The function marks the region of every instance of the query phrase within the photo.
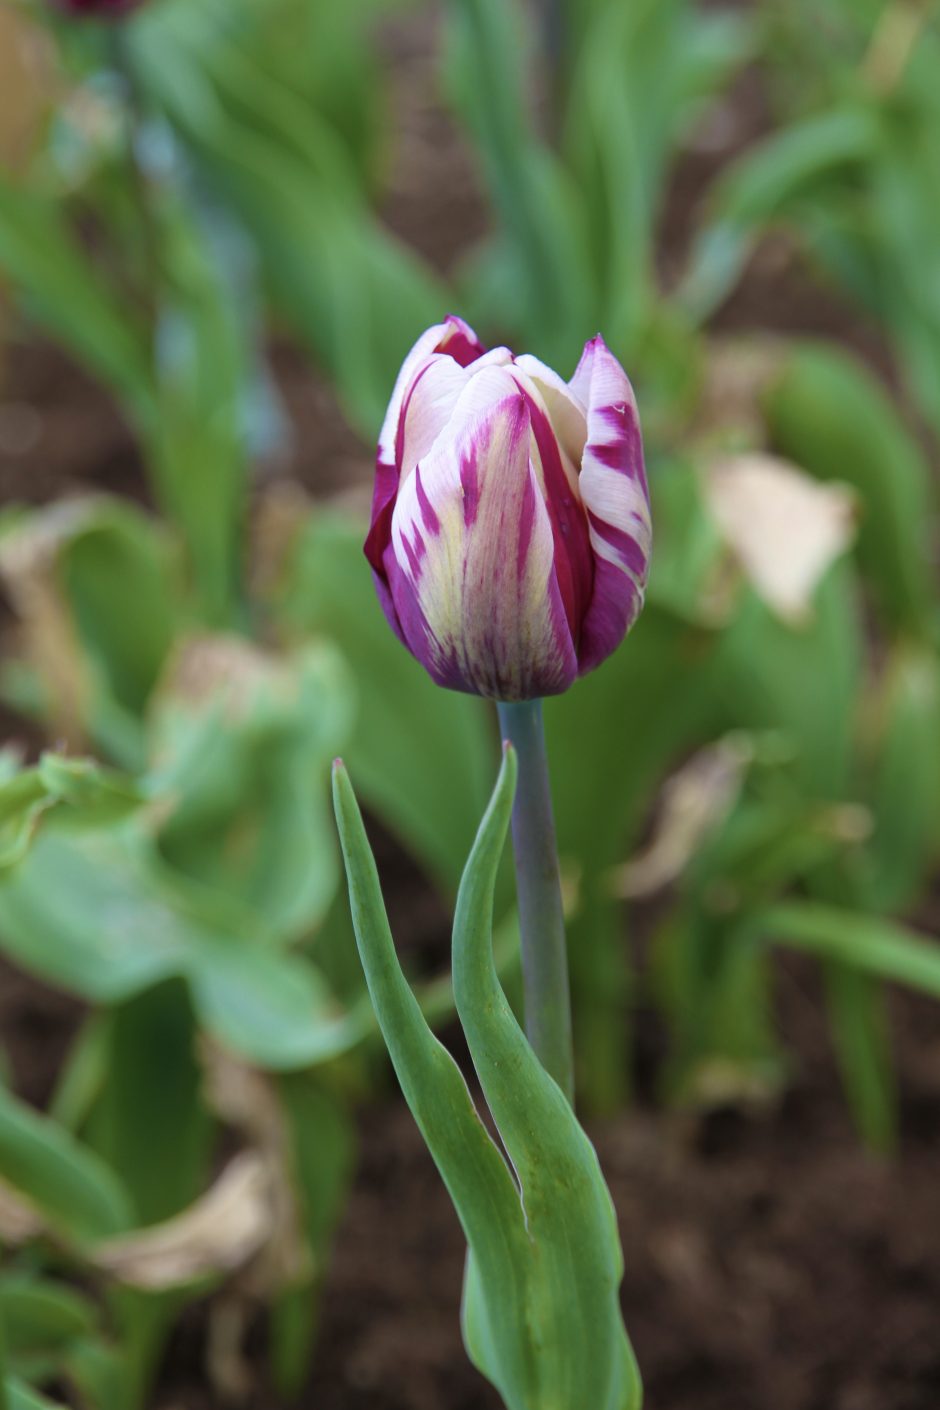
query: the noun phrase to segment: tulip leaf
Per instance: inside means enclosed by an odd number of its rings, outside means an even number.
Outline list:
[[[243,27],[251,6],[240,16],[228,0],[209,0],[198,7],[177,4],[154,7],[139,17],[131,36],[135,66],[150,100],[163,113],[252,236],[269,290],[291,324],[309,343],[335,379],[350,415],[371,435],[377,431],[397,366],[421,330],[434,322],[446,302],[444,291],[428,267],[370,217],[356,166],[347,147],[315,107],[278,78]]]
[[[15,1377],[9,1377],[0,1392],[5,1389],[6,1400],[2,1410],[61,1410],[60,1405],[48,1399]]]
[[[94,1332],[97,1321],[96,1309],[90,1301],[68,1286],[26,1273],[13,1271],[0,1279],[0,1318],[5,1332],[8,1361],[13,1370],[30,1379],[47,1377],[58,1369],[60,1357],[78,1340]]]
[[[36,318],[75,355],[114,390],[135,416],[149,415],[151,405],[151,384],[146,336],[143,325],[130,317],[127,305],[121,305],[101,275],[91,266],[78,239],[72,236],[63,219],[60,205],[52,198],[13,184],[0,176],[0,267]]]
[[[454,932],[454,983],[458,1010],[489,1107],[512,1165],[512,1171],[482,1125],[460,1071],[429,1030],[398,963],[383,904],[378,876],[349,780],[341,765],[334,772],[334,795],[358,944],[376,1012],[405,1096],[450,1193],[469,1244],[464,1296],[464,1333],[470,1357],[499,1390],[510,1410],[550,1404],[560,1410],[580,1410],[586,1403],[607,1410],[632,1410],[640,1404],[639,1378],[621,1318],[618,1295],[622,1261],[614,1211],[593,1150],[560,1089],[542,1069],[512,1015],[493,968],[491,926],[496,876],[511,812],[516,770],[513,752],[509,749],[460,886]]]
[[[160,853],[175,873],[242,902],[265,920],[266,927],[282,942],[303,938],[321,923],[337,892],[339,866],[326,786],[329,764],[344,743],[356,705],[346,667],[336,651],[323,643],[285,657],[264,653],[231,638],[210,636],[190,642],[182,651],[180,678],[163,689],[152,714],[151,743],[158,766],[151,784],[159,796],[174,800],[157,834]]]
[[[842,106],[792,124],[750,150],[729,168],[714,196],[712,218],[694,244],[689,270],[679,293],[680,301],[694,319],[704,319],[720,304],[734,286],[763,227],[776,220],[785,219],[791,202],[816,184],[832,180],[832,176],[856,169],[873,155],[880,137],[874,113],[862,107]]]
[[[106,1027],[107,1059],[96,1101],[84,1131],[85,1138],[121,1177],[133,1201],[135,1223],[149,1225],[168,1219],[197,1198],[207,1180],[212,1124],[202,1096],[203,1073],[197,1058],[198,1026],[187,991],[181,979],[171,979],[117,1005],[101,1017]]]
[[[887,919],[814,902],[785,901],[761,911],[756,921],[763,935],[789,948],[799,949],[873,977],[904,985],[940,1000],[940,943]]]
[[[940,732],[936,729],[940,711],[940,662],[935,653],[904,642],[897,646],[887,664],[878,702],[878,737],[875,745],[870,798],[875,827],[869,850],[872,858],[871,875],[866,878],[865,901],[876,911],[902,913],[916,903],[931,874],[931,868],[940,848]]]
[[[36,836],[41,820],[54,814],[58,821],[82,828],[118,820],[141,805],[142,794],[131,780],[90,760],[65,758],[48,752],[42,755],[37,766],[20,771],[11,751],[0,751],[0,876],[23,861]]]
[[[806,345],[791,352],[763,397],[763,405],[774,444],[787,456],[819,479],[844,481],[855,487],[862,498],[858,545],[860,560],[889,624],[921,634],[930,633],[936,614],[931,552],[937,517],[937,505],[929,467],[919,447],[897,415],[877,379],[851,357],[833,347]]]
[[[592,316],[590,281],[592,270],[573,182],[549,146],[538,139],[527,111],[518,71],[528,58],[518,0],[450,0],[445,8],[448,21],[447,74],[449,91],[478,148],[482,167],[506,238],[497,248],[512,267],[508,287],[516,297],[526,334],[535,352],[550,362],[567,362],[577,357],[577,333]],[[504,310],[495,308],[485,311],[498,321]]]
[[[70,1241],[84,1246],[128,1230],[132,1221],[131,1203],[115,1173],[89,1149],[47,1117],[40,1115],[0,1086],[0,1177],[52,1228]]]
[[[285,1071],[323,1061],[356,1045],[372,1025],[366,1011],[340,1009],[316,967],[304,956],[279,950],[256,917],[238,906],[175,887],[158,867],[151,864],[135,835],[93,834],[76,838],[49,834],[41,838],[31,854],[0,887],[0,948],[26,969],[93,1002],[119,1003],[174,975],[187,979],[200,1021],[226,1045],[263,1066]]]

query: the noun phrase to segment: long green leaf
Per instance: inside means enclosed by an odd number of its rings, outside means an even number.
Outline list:
[[[788,947],[805,951],[883,980],[894,981],[940,1000],[940,943],[890,920],[809,902],[793,901],[779,904],[761,912],[757,922],[763,935]]]
[[[561,1091],[542,1069],[518,1027],[494,974],[491,931],[493,898],[515,787],[515,757],[507,750],[497,786],[461,882],[454,933],[454,982],[458,1008],[483,1087],[515,1172],[514,1176],[480,1123],[465,1084],[451,1058],[430,1033],[398,963],[381,896],[378,876],[348,777],[341,765],[334,772],[334,799],[346,863],[357,939],[372,998],[402,1089],[452,1197],[470,1246],[464,1296],[464,1333],[470,1355],[513,1410],[551,1404],[557,1410],[580,1410],[586,1403],[604,1410],[634,1410],[640,1399],[639,1379],[620,1316],[617,1289],[623,1269],[614,1212],[594,1154]]]
[[[40,1213],[61,1236],[80,1244],[88,1244],[128,1230],[132,1221],[130,1201],[118,1178],[97,1156],[49,1119],[40,1115],[0,1087],[0,1177]]]

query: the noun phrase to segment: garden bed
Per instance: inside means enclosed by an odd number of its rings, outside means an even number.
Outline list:
[[[935,1005],[904,995],[891,996],[900,1096],[900,1147],[893,1160],[876,1159],[860,1147],[838,1085],[817,983],[811,968],[790,961],[778,967],[777,1013],[794,1066],[784,1097],[762,1109],[729,1107],[694,1116],[664,1116],[653,1100],[665,1040],[651,1011],[638,1012],[637,1101],[626,1114],[591,1128],[618,1211],[626,1260],[623,1304],[653,1410],[931,1410],[940,1405],[940,1193],[940,1042]],[[464,1360],[459,1337],[459,1299],[464,1242],[449,1200],[398,1092],[392,1088],[359,1115],[361,1160],[326,1282],[318,1359],[300,1404],[322,1410],[496,1410],[500,1401]],[[19,348],[4,372],[3,405],[33,413],[16,445],[0,443],[0,500],[42,503],[89,487],[146,499],[140,464],[130,435],[104,396],[52,347],[39,343]],[[425,29],[420,15],[389,37],[396,72],[401,149],[395,155],[387,218],[427,256],[445,268],[483,227],[482,210],[463,151],[433,97]],[[728,331],[824,333],[859,349],[873,366],[891,375],[883,345],[868,325],[815,283],[786,247],[766,248],[718,324]],[[292,443],[271,473],[292,477],[314,494],[327,496],[369,484],[370,455],[347,427],[331,393],[294,346],[278,342],[273,365],[295,428]],[[39,1104],[46,1099],[81,1008],[3,965],[0,1032],[18,1092]],[[155,1401],[156,1410],[208,1410],[223,1403],[208,1381],[205,1352],[211,1309],[204,1304],[189,1313],[174,1336]],[[717,155],[688,157],[667,207],[663,263],[681,243],[687,214],[709,168],[758,131],[767,119],[751,74],[737,91],[740,109],[729,147]],[[397,932],[406,935],[416,915],[435,969],[447,965],[447,922],[422,882],[392,855],[385,874],[402,876],[396,896]],[[249,1335],[245,1407],[274,1410],[277,1403],[263,1383],[263,1347]],[[35,751],[37,734],[10,715],[1,716],[3,731]]]

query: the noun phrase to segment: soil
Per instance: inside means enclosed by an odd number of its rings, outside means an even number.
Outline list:
[[[626,1268],[621,1297],[625,1316],[644,1375],[647,1410],[935,1410],[940,1401],[938,1190],[940,1186],[940,1035],[935,1004],[906,995],[892,994],[901,1106],[900,1147],[889,1161],[862,1151],[839,1092],[812,967],[789,959],[778,967],[777,1018],[796,1070],[780,1104],[762,1111],[726,1107],[698,1117],[666,1117],[643,1099],[627,1116],[589,1126],[618,1211]],[[319,1349],[311,1381],[296,1404],[318,1410],[499,1410],[500,1399],[467,1362],[459,1337],[459,1307],[464,1245],[453,1209],[407,1109],[391,1095],[360,1113],[361,1160],[352,1196],[337,1236],[324,1296]],[[158,1410],[216,1410],[218,1404],[198,1367],[203,1350],[201,1318],[183,1326],[169,1359]],[[652,1067],[663,1043],[654,1013],[638,1013],[639,1065]],[[273,1410],[275,1401],[261,1381],[245,1402],[246,1410]]]
[[[639,1100],[629,1113],[590,1127],[618,1210],[626,1262],[622,1304],[654,1410],[938,1410],[940,1395],[940,1030],[936,1006],[902,993],[891,995],[901,1114],[899,1151],[889,1161],[866,1154],[851,1127],[829,1049],[823,1008],[811,966],[790,961],[778,966],[778,1019],[794,1073],[780,1102],[762,1110],[732,1107],[680,1119],[657,1110],[650,1095],[665,1042],[654,1012],[637,1013]],[[445,1192],[402,1099],[391,1087],[359,1114],[361,1158],[326,1283],[317,1363],[299,1405],[320,1410],[498,1410],[499,1399],[465,1360],[457,1324],[464,1242]],[[105,395],[53,347],[26,336],[14,343],[0,390],[0,501],[44,503],[75,489],[112,489],[146,502],[149,494],[133,439]],[[389,155],[390,190],[384,212],[391,226],[445,271],[486,228],[472,163],[435,95],[427,8],[384,32],[395,93],[397,147]],[[791,245],[773,241],[759,249],[744,285],[718,316],[719,328],[838,335],[891,379],[891,365],[876,331],[816,280]],[[271,363],[296,434],[279,472],[324,496],[369,484],[371,455],[347,425],[328,386],[294,345],[279,339]],[[83,1009],[0,962],[0,1039],[16,1089],[40,1106],[46,1101]],[[727,142],[685,154],[664,211],[663,272],[675,267],[699,202],[716,167],[769,125],[758,76],[750,72],[734,89],[724,121]],[[152,1410],[222,1410],[206,1374],[207,1307],[184,1317],[166,1359]],[[405,861],[384,848],[382,874],[395,892],[396,931],[440,966],[446,962],[446,923],[434,898]],[[264,1383],[261,1327],[252,1328],[245,1410],[282,1410]],[[0,729],[34,749],[36,736],[21,721],[2,715]]]
[[[935,1007],[904,1000],[896,1014],[906,1031],[918,1029],[925,1046],[901,1055],[903,1130],[900,1152],[890,1163],[864,1155],[850,1127],[829,1061],[810,1055],[823,1034],[813,1002],[802,1018],[804,1067],[778,1108],[761,1116],[727,1108],[685,1124],[645,1109],[590,1129],[618,1211],[626,1264],[622,1307],[644,1375],[648,1410],[935,1410],[940,1401],[938,1190],[940,1186],[940,1043]],[[330,1410],[497,1410],[499,1399],[464,1362],[457,1327],[463,1245],[456,1221],[407,1111],[384,1105],[362,1116],[364,1151],[360,1178],[338,1240],[327,1293],[322,1346],[306,1405]]]

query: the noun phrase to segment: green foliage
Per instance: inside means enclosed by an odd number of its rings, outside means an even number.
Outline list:
[[[88,1149],[48,1119],[37,1114],[0,1087],[0,1175],[36,1210],[63,1239],[80,1247],[126,1230],[132,1223],[131,1206],[127,1193],[113,1172]]]
[[[44,753],[35,767],[19,771],[12,751],[0,751],[0,878],[24,858],[43,818],[49,815],[81,827],[117,821],[140,805],[143,797],[131,780],[113,771],[102,768],[90,760],[69,760],[51,753]]]
[[[185,987],[177,980],[169,980],[116,1005],[107,1018],[108,1067],[88,1127],[88,1140],[121,1177],[133,1200],[135,1223],[150,1224],[169,1218],[197,1197],[207,1180],[211,1124],[201,1096],[201,1073],[196,1056],[197,1026]]]
[[[309,647],[285,659],[269,656],[234,638],[195,641],[181,666],[182,679],[155,702],[150,742],[155,764],[152,788],[174,802],[155,836],[160,855],[175,873],[222,897],[242,902],[266,929],[283,941],[303,937],[322,921],[336,890],[338,875],[325,786],[329,764],[345,740],[353,710],[351,687],[343,660],[327,646]]]
[[[354,677],[357,702],[355,727],[343,750],[366,802],[448,890],[455,890],[485,797],[484,783],[496,733],[482,702],[466,696],[429,689],[425,673],[395,639],[378,604],[362,554],[363,529],[360,521],[326,511],[315,513],[297,539],[285,575],[277,611],[290,630],[326,635],[340,647]]]
[[[867,581],[885,615],[889,628],[934,640],[937,628],[936,588],[931,556],[937,510],[930,469],[919,447],[875,378],[847,354],[821,344],[790,349],[763,399],[769,431],[774,444],[793,461],[821,479],[848,482],[859,492],[861,503],[858,550]]]
[[[68,78],[81,89],[51,122],[23,179],[0,178],[0,265],[19,309],[110,390],[140,443],[152,500],[166,520],[104,495],[2,516],[0,572],[22,632],[23,657],[4,666],[0,689],[70,747],[28,765],[0,753],[0,947],[15,963],[93,1006],[44,1115],[0,1091],[0,1175],[36,1229],[0,1278],[0,1409],[36,1410],[51,1383],[84,1405],[135,1410],[145,1404],[168,1328],[194,1288],[142,1292],[102,1269],[101,1243],[188,1210],[206,1192],[223,1115],[210,1104],[205,1053],[244,1065],[268,1095],[293,1202],[297,1262],[269,1287],[271,1372],[283,1396],[300,1393],[317,1330],[317,1299],[354,1157],[347,1093],[362,1085],[375,1025],[349,931],[326,792],[328,762],[342,749],[370,814],[447,896],[455,894],[485,803],[496,733],[484,703],[435,689],[386,627],[361,553],[363,525],[334,510],[304,516],[272,590],[255,602],[248,540],[252,462],[279,418],[263,349],[269,311],[310,348],[353,423],[373,439],[403,352],[453,301],[438,277],[375,216],[384,159],[385,100],[373,22],[388,0],[160,0],[121,30],[131,83],[96,26],[55,26]],[[669,1025],[662,1092],[687,1103],[765,1096],[789,1071],[772,1010],[772,945],[813,955],[823,972],[832,1038],[855,1119],[870,1145],[889,1149],[898,1129],[885,984],[940,996],[937,943],[891,917],[917,916],[940,857],[935,446],[882,381],[837,347],[790,341],[744,395],[724,384],[707,321],[738,286],[766,234],[782,231],[892,349],[909,399],[930,428],[940,425],[938,66],[940,40],[924,6],[773,0],[725,11],[677,0],[558,0],[544,34],[518,0],[448,0],[446,87],[476,154],[495,229],[461,271],[460,311],[567,370],[598,325],[637,375],[653,490],[656,545],[647,609],[622,652],[545,711],[569,917],[580,1092],[594,1109],[618,1110],[629,1093],[631,1008],[646,984]],[[399,1075],[469,1236],[464,1331],[474,1359],[513,1407],[634,1405],[639,1393],[616,1307],[618,1244],[593,1151],[526,1048],[491,970],[488,922],[511,790],[507,763],[460,889],[453,972],[409,990],[393,954],[355,804],[342,774],[336,788],[365,969]],[[803,621],[782,620],[741,570],[701,492],[712,455],[767,446],[816,479],[850,485],[857,503],[856,540],[815,586]],[[688,265],[659,237],[671,172],[689,139],[721,137],[729,112],[712,107],[750,57],[768,84],[773,129],[726,163],[687,221]],[[428,1032],[456,1009],[513,1171],[483,1131],[459,1075]],[[731,739],[744,759],[729,791],[696,795],[704,822],[676,834],[674,787]],[[500,889],[499,968],[513,964],[518,938]],[[651,884],[649,860],[679,836],[678,860]],[[651,938],[635,974],[623,931],[651,931]]]
[[[559,1088],[543,1070],[512,1015],[493,968],[491,926],[497,870],[508,826],[515,783],[515,756],[507,750],[494,794],[463,875],[454,924],[454,980],[458,1012],[487,1104],[511,1164],[511,1169],[480,1121],[458,1067],[429,1031],[399,966],[384,909],[378,876],[348,777],[340,765],[334,773],[334,803],[347,866],[354,925],[370,992],[402,1089],[457,1209],[470,1248],[464,1290],[464,1335],[469,1354],[513,1410],[549,1403],[562,1407],[590,1404],[625,1410],[640,1405],[640,1381],[622,1323],[617,1292],[623,1266],[613,1208],[593,1150]]]
[[[91,266],[65,220],[60,204],[47,195],[15,186],[9,179],[0,176],[0,268],[26,303],[33,316],[85,365],[114,389],[124,405],[136,415],[146,411],[150,382],[147,329],[132,318],[103,274]]]
[[[442,289],[420,261],[371,219],[349,146],[349,128],[341,137],[308,94],[297,94],[291,77],[286,81],[273,66],[277,47],[259,37],[257,5],[213,3],[196,7],[174,0],[144,13],[132,31],[133,59],[149,100],[166,116],[212,187],[244,224],[254,240],[267,284],[283,315],[312,348],[336,380],[352,417],[373,433],[377,429],[398,363],[421,330],[437,318],[445,301]],[[329,25],[328,6],[320,22],[305,6],[299,38],[307,24],[314,52]],[[313,64],[307,66],[307,83],[320,84]],[[339,72],[329,69],[335,97],[339,92]]]
[[[131,835],[101,833],[73,838],[50,834],[40,840],[26,860],[0,888],[0,943],[7,954],[33,972],[94,1002],[120,1003],[177,974],[187,980],[195,1007],[207,1031],[254,1062],[279,1070],[290,1070],[334,1057],[360,1042],[363,1031],[362,1017],[339,1010],[322,977],[308,958],[282,950],[240,910],[213,905],[168,883]]]

